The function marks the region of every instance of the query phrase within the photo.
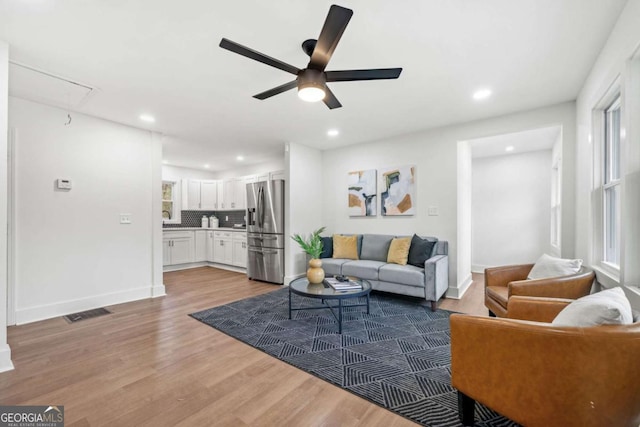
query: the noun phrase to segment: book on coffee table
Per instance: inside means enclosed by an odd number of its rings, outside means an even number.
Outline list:
[[[335,290],[345,290],[362,289],[362,285],[352,280],[344,281],[340,281],[334,278],[325,278],[324,281]]]

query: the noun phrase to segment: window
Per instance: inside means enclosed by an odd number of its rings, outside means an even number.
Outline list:
[[[177,195],[176,182],[170,181],[162,181],[162,214],[163,222],[175,222],[179,216],[177,211],[176,213],[176,203]]]
[[[620,225],[621,213],[620,164],[620,140],[621,118],[621,102],[619,94],[615,99],[604,111],[604,124],[603,183],[604,200],[603,207],[603,240],[604,244],[603,261],[616,267],[620,266],[620,255],[621,229]]]

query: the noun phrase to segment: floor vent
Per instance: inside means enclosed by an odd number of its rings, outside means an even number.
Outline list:
[[[70,323],[73,323],[78,321],[92,318],[108,314],[111,314],[111,312],[104,308],[99,308],[72,314],[64,316],[62,317]]]

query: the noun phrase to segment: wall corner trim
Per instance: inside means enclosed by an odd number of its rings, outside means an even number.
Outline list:
[[[449,287],[446,293],[447,298],[457,299],[461,299],[470,286],[472,282],[472,275],[470,274],[456,287]]]
[[[14,369],[14,366],[11,360],[11,351],[9,345],[5,344],[6,345],[0,345],[0,372],[10,371]]]

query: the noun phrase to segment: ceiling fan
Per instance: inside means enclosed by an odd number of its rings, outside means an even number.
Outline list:
[[[316,102],[321,100],[331,109],[338,108],[342,106],[326,83],[331,82],[388,79],[397,79],[403,68],[324,71],[343,33],[353,14],[352,10],[332,4],[320,34],[317,40],[311,39],[302,42],[302,49],[310,58],[307,68],[301,69],[224,38],[220,42],[219,46],[230,51],[290,73],[297,76],[295,80],[255,95],[254,98],[263,100],[294,88],[298,87],[298,96],[302,99],[309,102]]]

